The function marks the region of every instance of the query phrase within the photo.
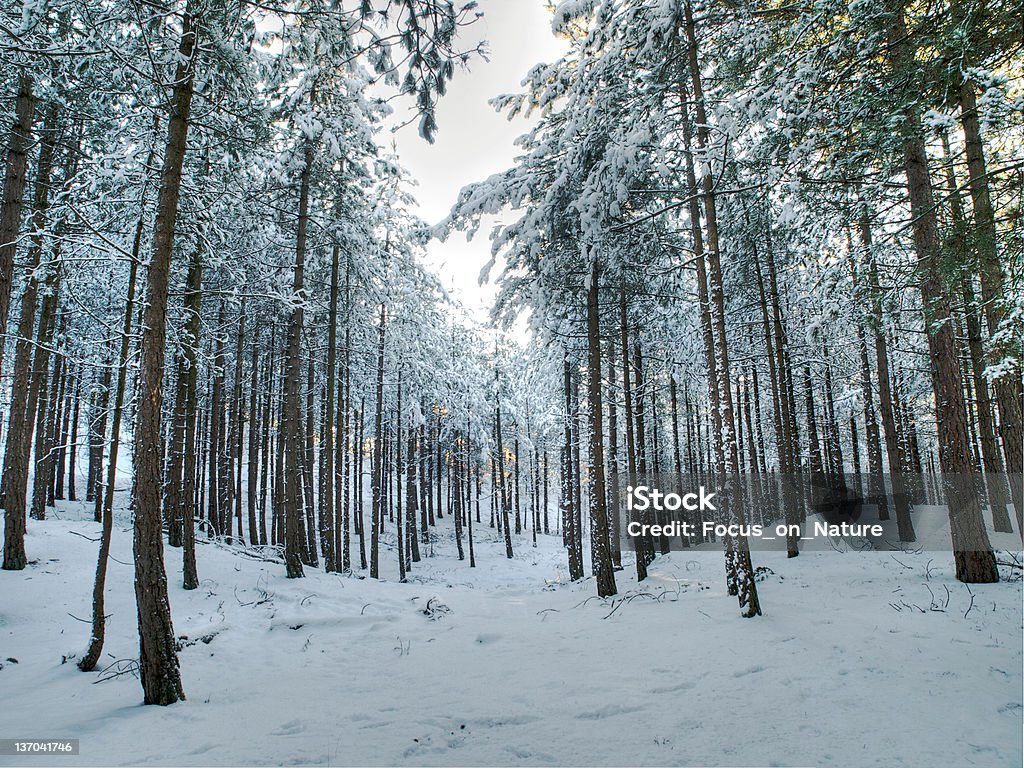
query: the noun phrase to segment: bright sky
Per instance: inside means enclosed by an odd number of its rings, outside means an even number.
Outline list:
[[[419,203],[419,215],[432,225],[446,216],[463,186],[510,167],[517,152],[513,139],[527,131],[531,123],[521,117],[509,122],[505,116],[494,111],[487,100],[500,94],[519,91],[522,78],[535,63],[553,61],[565,51],[565,43],[550,34],[550,17],[545,0],[480,0],[479,8],[485,16],[466,31],[466,47],[481,39],[489,42],[489,61],[475,60],[470,70],[457,72],[446,96],[442,98],[437,111],[439,130],[433,146],[420,138],[414,123],[395,134],[399,157],[419,185],[413,191]],[[473,241],[467,242],[461,233],[454,233],[446,243],[432,242],[428,249],[428,262],[446,286],[477,320],[485,319],[495,293],[494,284],[478,285],[479,272],[490,256],[489,227],[483,225]],[[400,107],[397,117],[406,116]]]

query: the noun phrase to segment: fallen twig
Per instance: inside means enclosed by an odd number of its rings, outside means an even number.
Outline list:
[[[966,619],[974,604],[975,595],[970,589],[969,585],[966,584],[964,585],[968,592],[970,596],[970,603],[967,609],[964,614],[964,618]]]
[[[69,530],[69,533],[78,536],[87,540],[91,542],[96,542],[100,541],[100,537],[93,538],[73,530]]]

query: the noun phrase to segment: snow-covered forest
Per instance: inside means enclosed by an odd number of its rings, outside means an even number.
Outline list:
[[[496,0],[0,0],[0,442],[4,523],[0,602],[0,765],[260,765],[1018,765],[1022,762],[1022,517],[1024,513],[1024,44],[1019,3],[1008,0],[514,0],[545,8],[545,28],[563,55],[514,74],[518,91],[491,94],[490,107],[523,129],[506,169],[463,187],[441,221],[425,219],[393,135],[417,131],[425,151],[445,130],[444,101],[499,60],[479,32]],[[626,490],[667,476],[716,490],[722,533],[627,533]],[[473,271],[497,293],[486,319],[445,288],[454,271]],[[811,534],[837,507],[883,532],[873,537]],[[468,236],[488,253],[476,263],[428,259]]]

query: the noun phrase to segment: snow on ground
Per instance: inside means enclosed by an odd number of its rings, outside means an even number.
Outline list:
[[[109,568],[106,672],[81,674],[71,658],[86,648],[92,579],[99,528],[83,505],[65,503],[47,522],[30,521],[27,545],[33,564],[23,572],[0,572],[0,738],[80,738],[80,757],[31,757],[31,765],[636,765],[1013,766],[1022,764],[1021,582],[968,587],[955,581],[949,554],[810,551],[790,561],[781,552],[755,552],[755,565],[768,567],[759,586],[765,616],[750,621],[739,618],[735,599],[725,594],[721,552],[692,550],[658,558],[649,580],[638,588],[629,568],[617,574],[619,598],[596,599],[592,580],[569,584],[559,536],[542,537],[537,549],[518,536],[515,560],[505,560],[503,544],[488,527],[476,526],[478,569],[456,560],[449,528],[440,531],[434,557],[414,567],[409,583],[399,584],[393,551],[381,554],[385,582],[308,570],[307,579],[286,580],[281,566],[206,542],[198,548],[201,588],[189,593],[180,588],[180,551],[167,549],[175,631],[183,638],[180,658],[187,701],[166,708],[142,706],[140,682],[115,663],[138,654],[128,519],[118,518]],[[29,764],[29,758],[0,758],[0,765]]]

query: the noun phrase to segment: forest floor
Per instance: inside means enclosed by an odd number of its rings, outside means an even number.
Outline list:
[[[1022,589],[1020,581],[970,587],[953,580],[951,555],[932,552],[878,553],[809,551],[790,561],[783,552],[755,552],[764,616],[744,621],[725,589],[721,552],[689,550],[658,558],[640,588],[630,567],[617,574],[619,597],[596,599],[592,579],[569,583],[560,537],[518,538],[512,562],[492,529],[476,526],[477,569],[457,560],[446,518],[431,556],[415,566],[407,583],[398,583],[393,549],[382,553],[383,582],[308,569],[305,579],[287,580],[282,566],[205,540],[199,546],[200,589],[181,590],[179,550],[167,549],[170,597],[187,701],[166,708],[141,706],[141,686],[130,670],[138,651],[129,519],[116,520],[108,581],[108,636],[100,673],[82,674],[73,661],[86,647],[98,526],[82,504],[63,502],[47,522],[29,522],[27,545],[32,564],[23,572],[0,572],[0,738],[81,739],[79,757],[0,758],[0,765],[558,765],[1013,766],[1022,764]]]

